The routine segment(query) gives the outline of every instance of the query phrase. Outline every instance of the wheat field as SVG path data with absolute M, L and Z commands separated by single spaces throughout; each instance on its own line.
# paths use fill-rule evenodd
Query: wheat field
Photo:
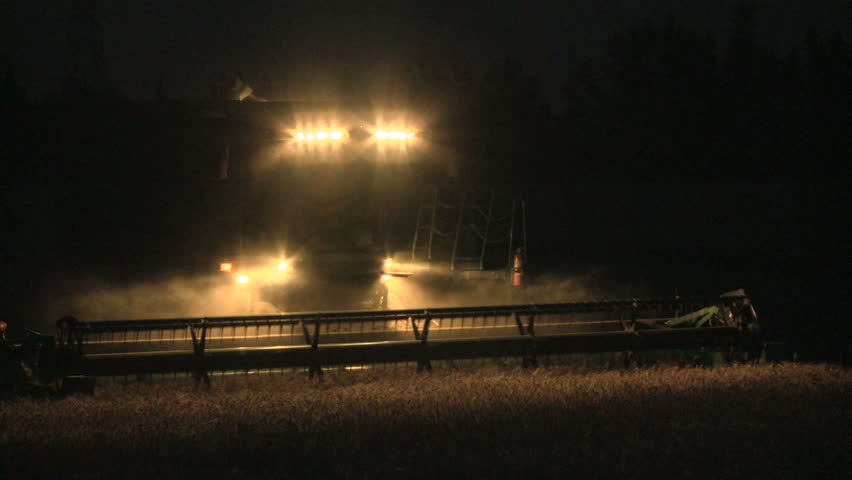
M 850 370 L 831 365 L 731 366 L 713 369 L 665 367 L 617 371 L 586 371 L 556 367 L 532 371 L 501 368 L 439 370 L 423 375 L 409 369 L 328 372 L 320 383 L 297 373 L 215 378 L 210 392 L 195 392 L 189 382 L 99 386 L 95 396 L 77 396 L 58 400 L 17 399 L 0 402 L 0 478 L 641 478 L 850 478 L 852 464 Z

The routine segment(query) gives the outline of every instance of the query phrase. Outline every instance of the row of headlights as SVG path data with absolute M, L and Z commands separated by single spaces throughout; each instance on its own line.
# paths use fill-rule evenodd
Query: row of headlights
M 277 263 L 276 268 L 278 272 L 287 273 L 291 272 L 291 263 L 287 260 L 282 260 Z M 222 262 L 220 265 L 220 272 L 231 273 L 235 267 L 232 262 Z M 248 284 L 251 279 L 249 275 L 245 273 L 241 273 L 236 276 L 236 280 L 238 284 Z M 385 268 L 390 268 L 394 262 L 390 257 L 385 259 L 383 263 Z M 383 281 L 391 278 L 391 275 L 384 274 L 380 277 Z
M 344 138 L 344 132 L 340 130 L 334 130 L 330 131 L 322 130 L 317 131 L 297 132 L 294 137 L 298 141 L 312 141 L 316 140 L 320 141 L 329 140 L 340 140 Z
M 384 140 L 388 139 L 397 140 L 412 140 L 414 135 L 412 131 L 391 131 L 379 130 L 375 132 L 375 137 L 379 140 Z
M 278 272 L 287 273 L 289 272 L 291 268 L 290 261 L 286 260 L 279 260 L 275 266 Z M 230 273 L 234 270 L 234 266 L 232 262 L 222 262 L 220 265 L 220 272 Z M 249 275 L 245 273 L 241 273 L 236 276 L 237 283 L 241 284 L 245 284 L 249 283 L 251 279 Z
M 337 141 L 342 140 L 348 136 L 346 130 L 340 129 L 332 129 L 330 130 L 302 130 L 294 132 L 294 139 L 298 142 L 327 141 Z M 405 141 L 414 139 L 414 131 L 408 130 L 378 130 L 373 133 L 373 137 L 378 141 L 389 140 Z

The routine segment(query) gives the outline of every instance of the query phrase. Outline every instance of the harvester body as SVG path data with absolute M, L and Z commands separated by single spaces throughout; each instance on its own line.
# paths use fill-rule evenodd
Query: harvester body
M 222 181 L 214 196 L 219 199 L 216 233 L 219 251 L 207 248 L 220 265 L 229 264 L 226 278 L 252 298 L 245 303 L 252 313 L 259 301 L 268 305 L 263 311 L 288 312 L 337 309 L 380 309 L 388 307 L 388 285 L 382 278 L 408 276 L 385 265 L 392 252 L 395 235 L 417 190 L 413 186 L 435 174 L 435 160 L 425 161 L 420 138 L 424 130 L 399 122 L 378 126 L 364 105 L 299 104 L 270 102 L 262 104 L 228 103 L 223 113 L 226 140 Z

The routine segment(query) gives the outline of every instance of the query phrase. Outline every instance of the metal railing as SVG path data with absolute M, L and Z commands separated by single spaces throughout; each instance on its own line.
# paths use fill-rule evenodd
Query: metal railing
M 729 346 L 741 343 L 744 332 L 757 320 L 745 295 L 711 298 L 670 298 L 614 300 L 564 303 L 398 310 L 311 312 L 250 316 L 80 322 L 59 335 L 60 347 L 77 351 L 71 370 L 75 374 L 98 375 L 122 375 L 191 371 L 199 379 L 207 379 L 207 371 L 299 367 L 307 367 L 311 375 L 322 374 L 321 365 L 345 365 L 396 362 L 418 362 L 418 369 L 430 369 L 432 360 L 506 356 L 523 356 L 524 365 L 536 365 L 538 355 L 584 352 L 627 351 L 660 348 L 686 348 L 705 345 Z M 687 325 L 676 328 L 666 326 L 666 321 L 700 311 L 715 306 L 714 321 L 698 327 Z

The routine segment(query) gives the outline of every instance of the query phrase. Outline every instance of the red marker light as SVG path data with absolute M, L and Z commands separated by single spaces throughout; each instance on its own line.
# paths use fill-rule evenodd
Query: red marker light
M 0 321 L 0 332 L 4 332 L 5 331 L 7 327 L 7 323 L 4 321 Z
M 220 264 L 220 271 L 225 272 L 231 272 L 232 270 L 232 263 L 228 262 L 225 262 Z

